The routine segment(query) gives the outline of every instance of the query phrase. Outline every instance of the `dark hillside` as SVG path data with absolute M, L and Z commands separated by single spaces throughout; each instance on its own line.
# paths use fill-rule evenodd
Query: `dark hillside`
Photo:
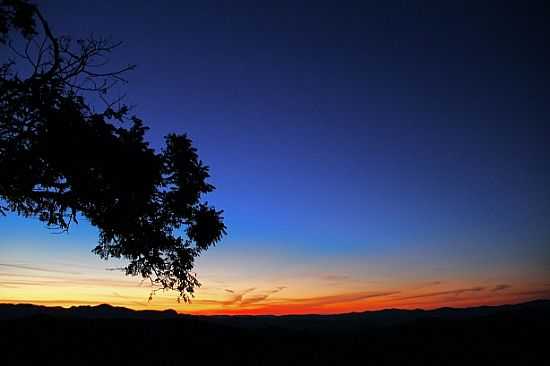
M 1 328 L 0 347 L 6 365 L 23 364 L 35 361 L 54 365 L 59 364 L 93 365 L 102 363 L 164 365 L 176 365 L 196 361 L 200 362 L 247 365 L 323 364 L 346 365 L 371 363 L 376 365 L 393 364 L 400 365 L 453 364 L 457 365 L 511 363 L 526 365 L 545 360 L 548 354 L 542 340 L 550 331 L 550 301 L 539 301 L 517 305 L 463 309 L 442 309 L 430 311 L 406 311 L 394 310 L 330 316 L 238 317 L 205 317 L 177 315 L 171 312 L 136 312 L 126 309 L 107 306 L 64 309 L 14 305 L 0 305 Z

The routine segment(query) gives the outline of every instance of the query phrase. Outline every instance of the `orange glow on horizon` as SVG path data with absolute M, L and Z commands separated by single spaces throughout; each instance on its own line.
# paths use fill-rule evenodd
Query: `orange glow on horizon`
M 53 296 L 47 299 L 30 296 L 23 298 L 14 298 L 8 295 L 5 288 L 1 291 L 0 303 L 31 303 L 36 305 L 68 307 L 84 305 L 93 306 L 104 304 L 126 307 L 135 310 L 158 310 L 173 309 L 180 313 L 200 315 L 277 315 L 310 314 L 334 314 L 380 310 L 392 308 L 399 309 L 423 309 L 427 310 L 444 307 L 467 307 L 518 303 L 537 299 L 550 298 L 550 290 L 521 291 L 511 292 L 507 294 L 478 294 L 471 296 L 447 296 L 424 294 L 402 296 L 399 292 L 392 294 L 373 294 L 372 298 L 356 301 L 345 301 L 351 294 L 338 294 L 327 296 L 308 298 L 281 298 L 249 305 L 244 305 L 237 303 L 228 305 L 226 300 L 196 299 L 189 304 L 177 303 L 175 296 L 160 296 L 155 298 L 150 302 L 145 301 L 139 302 L 131 299 L 117 300 L 110 298 L 57 299 Z M 409 298 L 418 296 L 422 301 Z
M 290 275 L 286 277 L 268 278 L 229 277 L 223 273 L 216 276 L 212 274 L 203 280 L 203 286 L 197 289 L 195 298 L 188 304 L 177 302 L 177 293 L 159 292 L 148 302 L 151 288 L 138 278 L 127 277 L 118 272 L 107 271 L 102 267 L 67 267 L 44 266 L 0 263 L 0 303 L 30 303 L 39 305 L 68 307 L 72 306 L 108 304 L 138 310 L 158 310 L 173 309 L 180 313 L 203 315 L 244 315 L 333 314 L 393 308 L 408 309 L 431 309 L 443 307 L 463 307 L 517 303 L 537 299 L 550 298 L 550 286 L 544 278 L 484 281 L 472 279 L 456 280 L 449 279 L 434 281 L 424 280 L 385 280 L 375 281 L 347 276 L 322 273 L 313 273 L 309 275 Z

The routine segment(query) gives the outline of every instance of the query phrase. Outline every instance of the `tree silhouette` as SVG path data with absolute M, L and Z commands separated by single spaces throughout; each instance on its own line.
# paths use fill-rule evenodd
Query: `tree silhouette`
M 107 57 L 119 44 L 103 38 L 90 38 L 73 42 L 69 37 L 56 37 L 37 7 L 24 0 L 1 0 L 0 5 L 0 43 L 13 51 L 13 58 L 0 65 L 0 213 L 13 212 L 26 217 L 37 217 L 48 225 L 65 231 L 82 216 L 99 229 L 99 243 L 92 251 L 106 259 L 110 257 L 125 258 L 130 262 L 124 269 L 127 275 L 140 275 L 151 280 L 155 289 L 179 290 L 180 298 L 187 302 L 199 283 L 192 271 L 194 259 L 221 239 L 226 233 L 221 212 L 202 201 L 202 196 L 215 188 L 206 181 L 210 172 L 199 158 L 187 135 L 168 134 L 165 138 L 165 147 L 158 153 L 143 139 L 147 128 L 139 118 L 129 115 L 129 109 L 120 100 L 108 101 L 107 93 L 116 83 L 125 82 L 122 76 L 132 65 L 113 71 L 104 71 Z M 27 46 L 18 51 L 11 39 L 15 36 L 22 37 Z M 106 104 L 98 112 L 88 100 L 97 97 Z M 23 77 L 21 70 L 29 71 Z

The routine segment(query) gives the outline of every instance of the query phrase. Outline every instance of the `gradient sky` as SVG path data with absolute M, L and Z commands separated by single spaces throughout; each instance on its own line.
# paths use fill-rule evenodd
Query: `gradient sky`
M 41 7 L 56 35 L 69 34 L 76 38 L 92 33 L 125 41 L 112 58 L 112 66 L 136 63 L 138 68 L 127 75 L 126 100 L 151 128 L 147 137 L 157 149 L 168 132 L 188 133 L 211 171 L 216 191 L 206 199 L 224 211 L 229 237 L 198 260 L 196 270 L 203 285 L 192 304 L 176 304 L 174 294 L 161 294 L 148 303 L 149 289 L 138 280 L 108 269 L 117 267 L 117 262 L 105 262 L 91 254 L 98 232 L 84 221 L 64 235 L 53 234 L 39 222 L 11 216 L 0 218 L 0 302 L 29 302 L 57 305 L 109 303 L 137 308 L 170 308 L 193 313 L 329 313 L 393 307 L 405 308 L 494 304 L 550 297 L 550 123 L 547 12 L 534 6 L 501 7 L 501 3 L 457 2 L 357 2 L 323 7 L 323 2 L 275 2 L 261 7 L 255 2 L 116 1 L 48 1 Z

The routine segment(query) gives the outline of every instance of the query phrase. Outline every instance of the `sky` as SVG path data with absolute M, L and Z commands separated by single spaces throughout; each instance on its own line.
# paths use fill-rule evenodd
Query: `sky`
M 333 313 L 390 308 L 426 308 L 510 303 L 550 297 L 550 126 L 548 119 L 550 104 L 546 11 L 534 2 L 506 7 L 501 2 L 367 1 L 327 5 L 323 2 L 222 2 L 78 1 L 45 1 L 41 8 L 55 34 L 81 37 L 93 33 L 124 42 L 111 58 L 113 67 L 135 62 L 137 69 L 127 74 L 126 101 L 151 128 L 146 138 L 159 149 L 167 132 L 188 133 L 211 172 L 210 182 L 218 188 L 206 200 L 223 210 L 229 236 L 198 259 L 195 269 L 202 284 L 191 304 L 178 304 L 174 293 L 159 293 L 148 303 L 149 287 L 138 278 L 124 277 L 116 261 L 105 262 L 92 254 L 98 232 L 84 220 L 64 234 L 56 234 L 37 221 L 10 215 L 0 218 L 0 302 L 23 302 L 65 306 L 107 303 L 139 309 L 173 308 L 180 312 L 202 314 L 266 314 Z

